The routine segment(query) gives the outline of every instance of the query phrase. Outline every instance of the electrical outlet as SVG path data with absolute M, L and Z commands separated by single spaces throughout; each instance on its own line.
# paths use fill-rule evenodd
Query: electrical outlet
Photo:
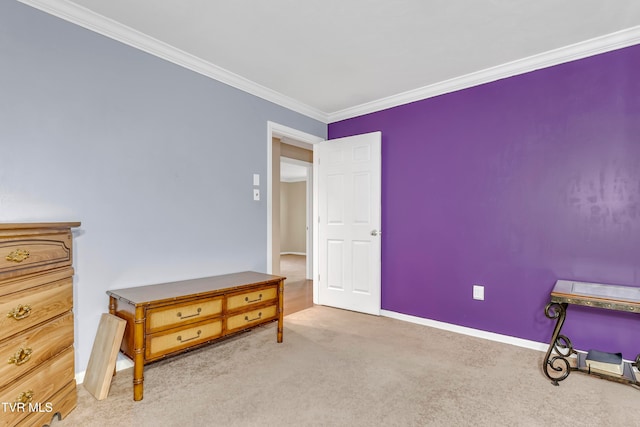
M 255 201 L 259 201 L 260 199 L 260 190 L 258 189 L 253 189 L 253 200 Z
M 484 300 L 484 286 L 480 285 L 473 285 L 473 299 L 476 300 Z

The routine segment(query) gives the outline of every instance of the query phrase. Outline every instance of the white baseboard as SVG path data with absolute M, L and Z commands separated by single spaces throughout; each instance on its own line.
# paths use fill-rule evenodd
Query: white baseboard
M 131 368 L 135 365 L 131 359 L 125 357 L 120 360 L 119 359 L 116 363 L 116 371 L 120 371 L 126 369 Z
M 381 310 L 381 315 L 387 317 L 444 330 L 494 341 L 543 352 L 547 351 L 549 347 L 549 343 L 542 343 L 490 332 L 475 329 L 433 320 L 404 314 L 386 310 Z
M 385 310 L 381 310 L 381 315 L 387 317 L 448 331 L 489 340 L 502 343 L 509 344 L 519 347 L 540 351 L 546 353 L 549 347 L 549 343 L 543 343 L 485 331 L 428 319 Z M 579 353 L 586 353 L 586 350 L 573 349 Z M 625 359 L 625 362 L 631 363 L 635 361 Z
M 116 362 L 116 372 L 133 367 L 134 366 L 133 361 L 127 358 L 121 354 L 118 354 L 118 359 Z M 75 374 L 75 379 L 77 384 L 82 384 L 86 373 L 86 370 Z

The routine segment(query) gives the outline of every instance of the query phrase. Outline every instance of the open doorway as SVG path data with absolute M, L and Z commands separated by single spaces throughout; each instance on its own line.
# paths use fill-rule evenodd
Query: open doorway
M 311 218 L 313 210 L 312 163 L 288 157 L 290 149 L 288 145 L 281 141 L 280 177 L 280 271 L 283 275 L 288 270 L 297 276 L 301 275 L 305 279 L 312 279 L 312 248 L 313 238 L 311 231 Z M 301 157 L 309 157 L 312 161 L 312 150 L 298 150 Z M 288 262 L 283 262 L 283 257 L 287 257 Z M 296 260 L 295 264 L 291 260 Z
M 289 278 L 285 281 L 285 292 L 288 296 L 285 306 L 285 315 L 295 308 L 297 299 L 303 304 L 315 300 L 316 291 L 313 287 L 314 267 L 317 261 L 314 252 L 314 243 L 313 208 L 314 203 L 313 184 L 313 144 L 323 141 L 322 138 L 292 129 L 272 122 L 268 122 L 268 155 L 267 198 L 268 216 L 267 249 L 267 273 L 282 275 Z M 282 199 L 297 194 L 299 206 L 301 189 L 299 187 L 304 187 L 304 206 L 293 208 L 297 214 L 303 213 L 303 220 L 298 216 L 293 220 L 291 211 L 285 212 L 286 217 L 282 219 Z M 292 222 L 303 223 L 302 232 L 303 238 L 299 237 L 300 227 L 296 232 L 297 236 L 290 240 L 292 230 L 283 230 L 282 224 L 288 225 Z M 298 187 L 282 189 L 282 182 L 285 187 Z M 281 174 L 284 178 L 281 182 Z
M 287 157 L 292 150 L 299 157 L 312 157 L 312 152 L 308 150 L 293 150 L 290 145 L 280 140 L 281 155 L 280 165 L 280 275 L 286 277 L 285 284 L 285 315 L 308 308 L 313 306 L 313 291 L 311 250 L 312 236 L 309 232 L 310 228 L 312 208 L 312 163 Z

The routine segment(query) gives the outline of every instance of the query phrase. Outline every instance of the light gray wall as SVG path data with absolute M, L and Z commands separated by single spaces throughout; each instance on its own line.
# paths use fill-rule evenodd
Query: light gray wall
M 74 284 L 76 327 L 76 372 L 85 371 L 101 313 L 108 311 L 106 290 L 246 270 L 266 271 L 266 200 L 252 201 L 252 174 L 260 173 L 262 194 L 266 194 L 267 170 L 267 120 L 326 138 L 327 125 L 13 1 L 2 1 L 0 9 L 0 222 L 82 220 L 82 227 L 74 232 L 76 274 Z
M 280 214 L 281 222 L 280 226 L 281 246 L 280 253 L 306 253 L 306 180 L 299 182 L 281 182 L 280 187 L 281 199 L 280 197 L 281 207 Z

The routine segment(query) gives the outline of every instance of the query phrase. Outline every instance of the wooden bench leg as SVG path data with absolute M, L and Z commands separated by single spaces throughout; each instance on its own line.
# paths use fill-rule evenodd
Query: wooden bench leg
M 284 278 L 279 283 L 278 299 L 279 299 L 278 303 L 278 307 L 279 313 L 278 312 L 277 334 L 277 342 L 282 344 L 283 340 L 283 326 L 284 304 Z
M 134 364 L 133 381 L 134 401 L 139 401 L 143 399 L 143 383 L 144 379 L 143 375 L 144 363 L 144 327 L 145 323 L 144 312 L 144 307 L 137 307 L 135 315 L 134 334 Z

